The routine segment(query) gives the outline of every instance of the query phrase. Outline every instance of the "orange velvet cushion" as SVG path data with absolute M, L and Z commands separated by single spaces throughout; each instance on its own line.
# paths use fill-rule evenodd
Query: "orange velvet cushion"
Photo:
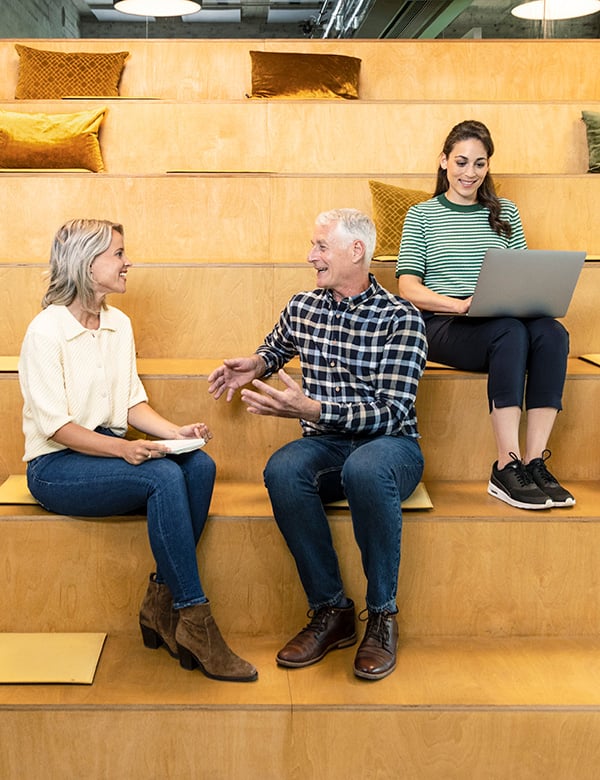
M 371 180 L 369 184 L 372 196 L 373 216 L 377 231 L 377 237 L 374 258 L 396 260 L 398 254 L 404 221 L 409 208 L 413 205 L 431 198 L 431 194 L 424 191 L 407 189 Z
M 106 108 L 101 108 L 69 114 L 20 113 L 0 110 L 0 168 L 81 168 L 96 172 L 105 170 L 98 139 L 98 133 Z
M 334 98 L 357 99 L 359 75 L 361 59 L 342 55 L 250 51 L 252 67 L 252 93 L 249 97 L 258 98 Z
M 119 95 L 119 83 L 128 52 L 66 52 L 50 51 L 32 48 L 19 44 L 14 44 L 20 58 L 18 80 L 15 96 L 18 99 L 57 99 L 67 96 L 95 96 L 114 97 Z

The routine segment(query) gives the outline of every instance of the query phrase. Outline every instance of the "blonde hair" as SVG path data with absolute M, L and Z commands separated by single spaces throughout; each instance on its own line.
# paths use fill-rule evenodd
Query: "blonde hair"
M 84 219 L 75 219 L 67 222 L 58 230 L 54 237 L 51 250 L 48 288 L 42 300 L 42 309 L 52 304 L 69 306 L 77 296 L 85 310 L 93 311 L 95 299 L 90 267 L 94 259 L 108 249 L 111 243 L 113 230 L 124 236 L 123 225 L 106 220 Z M 102 307 L 107 307 L 103 300 Z

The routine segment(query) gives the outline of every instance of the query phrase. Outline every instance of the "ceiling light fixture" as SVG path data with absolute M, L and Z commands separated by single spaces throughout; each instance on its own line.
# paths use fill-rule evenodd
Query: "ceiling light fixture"
M 157 17 L 180 16 L 198 12 L 201 8 L 201 4 L 192 0 L 118 0 L 114 5 L 115 10 L 128 14 L 149 17 Z
M 512 9 L 511 12 L 514 16 L 525 19 L 534 20 L 558 20 L 581 17 L 595 13 L 600 11 L 600 0 L 533 0 L 521 4 Z

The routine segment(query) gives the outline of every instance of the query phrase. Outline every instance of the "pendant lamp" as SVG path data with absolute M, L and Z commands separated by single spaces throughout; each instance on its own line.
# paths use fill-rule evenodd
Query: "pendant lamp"
M 576 18 L 592 14 L 600 11 L 600 0 L 534 0 L 520 4 L 512 9 L 511 13 L 515 16 L 520 18 L 532 20 L 547 20 L 549 21 Z
M 118 0 L 114 5 L 115 10 L 128 14 L 149 17 L 158 17 L 181 16 L 198 12 L 201 8 L 200 2 L 196 2 L 193 0 Z

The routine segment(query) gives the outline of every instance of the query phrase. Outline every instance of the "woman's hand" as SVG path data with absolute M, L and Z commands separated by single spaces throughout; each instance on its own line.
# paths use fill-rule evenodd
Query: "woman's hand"
M 163 445 L 150 440 L 138 439 L 131 440 L 121 439 L 117 439 L 121 444 L 121 452 L 120 456 L 127 462 L 132 465 L 137 466 L 149 460 L 163 458 L 168 454 L 168 449 Z
M 140 439 L 130 440 L 122 439 L 123 445 L 121 457 L 132 465 L 138 466 L 149 460 L 163 458 L 171 452 L 168 447 L 156 441 Z M 193 423 L 182 426 L 174 431 L 172 438 L 177 440 L 192 439 L 203 439 L 207 441 L 212 438 L 212 434 L 208 428 L 204 423 Z
M 470 308 L 472 301 L 472 296 L 465 299 L 455 299 L 457 308 L 456 309 L 456 314 L 464 314 L 468 312 Z
M 172 438 L 178 439 L 195 438 L 201 438 L 206 441 L 210 440 L 213 436 L 208 427 L 205 423 L 197 422 L 182 426 L 176 431 L 176 435 Z
M 423 311 L 430 311 L 438 313 L 463 314 L 469 310 L 473 296 L 464 299 L 436 293 L 425 286 L 419 277 L 408 274 L 403 274 L 398 279 L 399 295 Z

